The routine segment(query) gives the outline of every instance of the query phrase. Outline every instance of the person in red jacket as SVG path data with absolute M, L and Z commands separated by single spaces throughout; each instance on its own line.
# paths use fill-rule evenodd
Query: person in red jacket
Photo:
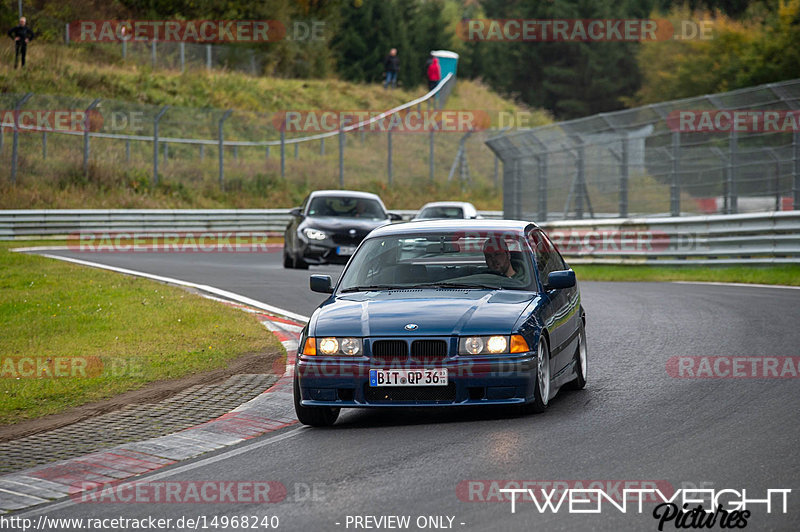
M 441 79 L 441 69 L 438 60 L 435 56 L 431 55 L 426 63 L 426 70 L 429 87 L 429 90 L 433 90 L 439 83 Z

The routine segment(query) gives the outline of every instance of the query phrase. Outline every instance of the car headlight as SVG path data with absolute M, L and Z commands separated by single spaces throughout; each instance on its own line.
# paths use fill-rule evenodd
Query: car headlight
M 316 339 L 316 350 L 310 344 L 315 339 L 309 338 L 306 342 L 306 347 L 303 351 L 304 355 L 317 354 L 332 356 L 339 355 L 355 356 L 362 352 L 362 338 L 340 337 L 325 337 Z
M 316 229 L 310 228 L 306 228 L 302 230 L 306 237 L 312 240 L 323 240 L 327 238 L 327 236 L 325 232 Z
M 497 354 L 512 353 L 520 353 L 529 351 L 527 343 L 521 335 L 513 335 L 509 336 L 499 335 L 481 336 L 463 337 L 459 339 L 459 355 L 466 355 Z

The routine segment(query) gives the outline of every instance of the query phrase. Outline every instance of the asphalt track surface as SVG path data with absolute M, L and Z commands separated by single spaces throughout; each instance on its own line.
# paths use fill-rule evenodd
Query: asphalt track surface
M 750 499 L 764 499 L 768 489 L 792 489 L 786 514 L 778 503 L 768 515 L 763 504 L 752 506 L 747 530 L 800 530 L 800 379 L 686 379 L 670 377 L 665 367 L 670 356 L 800 356 L 800 290 L 771 288 L 662 283 L 614 283 L 582 282 L 589 350 L 588 386 L 580 392 L 560 391 L 545 414 L 522 417 L 501 408 L 406 410 L 344 410 L 334 428 L 318 429 L 296 426 L 164 470 L 150 477 L 166 481 L 279 481 L 287 487 L 288 498 L 276 504 L 52 504 L 33 511 L 51 517 L 103 518 L 153 516 L 163 518 L 230 516 L 279 516 L 281 530 L 366 530 L 348 523 L 348 516 L 410 515 L 412 531 L 419 516 L 450 516 L 455 530 L 658 530 L 652 503 L 645 503 L 641 514 L 632 502 L 625 514 L 606 504 L 600 514 L 540 513 L 532 503 L 519 503 L 512 514 L 510 502 L 473 502 L 456 488 L 466 480 L 592 480 L 666 481 L 676 488 L 746 489 Z M 50 252 L 213 286 L 308 316 L 323 298 L 308 290 L 308 273 L 330 273 L 336 278 L 342 267 L 311 267 L 310 271 L 283 270 L 280 253 L 251 254 L 105 253 Z M 672 521 L 663 530 L 677 530 Z

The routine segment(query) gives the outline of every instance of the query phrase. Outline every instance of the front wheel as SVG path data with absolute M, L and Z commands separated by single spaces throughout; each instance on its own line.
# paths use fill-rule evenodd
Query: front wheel
M 332 426 L 338 418 L 340 412 L 340 408 L 328 407 L 308 407 L 301 405 L 299 382 L 295 376 L 293 387 L 294 406 L 297 418 L 302 424 L 317 427 L 323 427 Z
M 524 414 L 544 412 L 547 408 L 549 400 L 550 386 L 550 356 L 548 344 L 543 335 L 540 335 L 537 351 L 537 361 L 534 398 L 532 402 L 523 405 L 522 410 Z
M 583 389 L 586 384 L 587 369 L 588 364 L 587 357 L 587 349 L 585 327 L 582 320 L 578 336 L 579 343 L 575 354 L 576 376 L 575 380 L 571 381 L 566 385 L 569 389 L 578 390 Z

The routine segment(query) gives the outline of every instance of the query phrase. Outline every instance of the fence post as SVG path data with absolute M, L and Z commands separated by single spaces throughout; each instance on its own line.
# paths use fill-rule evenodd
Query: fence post
M 184 73 L 185 69 L 185 42 L 181 41 L 179 44 L 180 65 L 181 69 L 181 73 Z
M 169 108 L 169 106 L 164 106 L 157 114 L 154 118 L 153 149 L 153 185 L 154 187 L 158 186 L 159 179 L 158 174 L 158 161 L 159 157 L 158 142 L 158 135 L 159 121 Z
M 671 216 L 675 217 L 680 216 L 680 135 L 680 131 L 674 131 L 672 134 L 672 160 L 670 194 L 670 208 Z
M 70 40 L 69 23 L 65 23 L 65 44 L 69 45 L 70 44 Z
M 620 179 L 619 202 L 619 218 L 626 218 L 628 215 L 628 193 L 629 167 L 629 145 L 627 132 L 626 131 L 622 139 L 622 144 L 620 168 Z
M 432 129 L 429 135 L 429 179 L 432 184 L 434 181 L 434 132 Z M 430 113 L 432 106 L 433 102 L 430 100 L 428 100 L 428 110 Z
M 233 154 L 234 160 L 238 160 L 238 147 L 239 146 L 235 145 L 233 147 Z
M 265 154 L 265 158 L 267 158 L 267 160 L 270 156 L 270 147 L 268 144 L 266 147 Z
M 299 142 L 294 144 L 294 159 L 296 160 L 298 159 L 299 149 Z
M 206 64 L 207 70 L 211 70 L 212 66 L 212 49 L 210 44 L 206 44 Z
M 282 124 L 280 135 L 280 170 L 281 178 L 285 178 L 285 144 L 286 146 L 285 137 L 285 128 Z
M 90 150 L 90 121 L 89 117 L 92 110 L 100 103 L 101 99 L 97 98 L 89 105 L 85 112 L 84 125 L 84 145 L 83 164 L 84 176 L 88 177 L 89 154 Z
M 166 142 L 164 143 L 163 156 L 163 161 L 165 166 L 166 166 L 168 159 L 168 143 Z
M 225 112 L 219 121 L 218 128 L 218 133 L 219 145 L 218 149 L 219 153 L 219 180 L 220 190 L 224 190 L 224 135 L 223 128 L 224 122 L 231 114 L 234 111 L 230 109 L 225 111 Z
M 583 141 L 580 139 L 577 149 L 577 157 L 576 164 L 577 168 L 576 189 L 576 217 L 578 220 L 583 219 L 584 211 L 584 199 L 586 191 L 585 178 L 585 153 Z
M 800 210 L 800 132 L 796 131 L 793 134 L 792 148 L 793 146 L 793 210 Z
M 729 142 L 729 151 L 728 164 L 729 168 L 728 175 L 729 180 L 728 185 L 729 203 L 730 213 L 734 214 L 738 213 L 738 203 L 737 182 L 736 173 L 737 175 L 738 143 L 738 134 L 734 127 L 732 128 L 730 133 Z
M 200 144 L 200 157 L 201 161 L 204 160 L 204 144 Z
M 127 41 L 128 40 L 124 39 L 122 41 L 121 47 L 122 45 L 122 58 L 125 59 L 126 59 L 127 55 Z
M 387 166 L 388 184 L 391 185 L 393 180 L 392 169 L 393 163 L 392 158 L 393 154 L 392 143 L 392 128 L 390 124 L 387 134 Z
M 152 65 L 152 69 L 154 70 L 156 69 L 157 59 L 157 48 L 156 41 L 154 38 L 151 45 Z
M 2 151 L 4 144 L 4 130 L 6 128 L 1 125 L 0 126 L 0 151 Z
M 21 108 L 29 98 L 33 96 L 33 93 L 28 93 L 20 99 L 15 105 L 13 134 L 12 153 L 12 157 L 11 180 L 12 184 L 16 184 L 16 178 L 18 158 L 18 146 L 19 124 L 19 112 Z
M 539 195 L 538 216 L 539 220 L 543 222 L 547 220 L 548 214 L 548 200 L 547 196 L 548 188 L 548 175 L 547 177 L 548 168 L 547 153 L 543 153 L 537 157 L 537 170 L 539 181 Z
M 320 155 L 324 155 L 325 153 L 325 141 L 324 137 L 320 139 L 321 143 L 320 144 Z
M 514 165 L 513 184 L 512 188 L 513 198 L 512 202 L 513 208 L 513 212 L 512 219 L 521 219 L 521 193 L 520 195 L 521 187 L 521 159 L 518 157 L 514 159 Z
M 42 152 L 43 160 L 47 160 L 47 131 L 43 131 L 42 134 Z
M 339 131 L 339 184 L 340 188 L 344 188 L 344 155 L 345 141 L 344 124 L 341 124 Z M 346 119 L 343 121 L 346 123 Z
M 126 162 L 130 162 L 130 140 L 126 138 L 125 147 L 125 152 Z

